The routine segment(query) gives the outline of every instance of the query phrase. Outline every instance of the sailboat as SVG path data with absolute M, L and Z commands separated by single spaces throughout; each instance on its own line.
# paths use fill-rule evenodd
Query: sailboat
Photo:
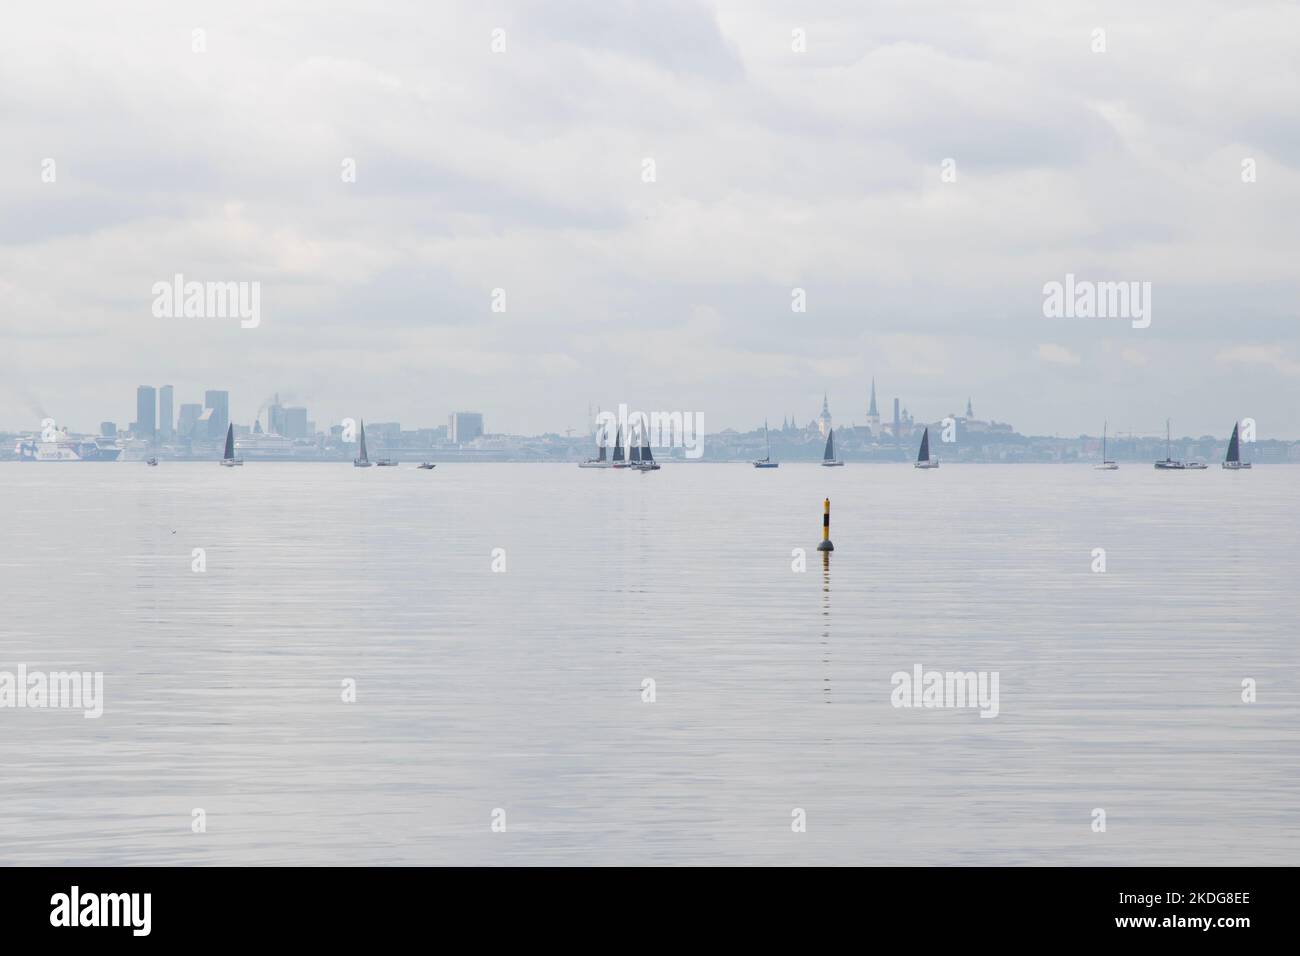
M 621 433 L 621 424 L 616 431 L 616 443 L 613 451 L 611 467 L 617 469 L 628 467 L 628 463 L 625 459 Z
M 923 430 L 923 436 L 918 453 L 918 457 L 914 464 L 914 468 L 925 469 L 929 469 L 938 468 L 940 464 L 938 458 L 931 458 L 930 454 L 928 436 L 928 426 Z
M 761 459 L 755 460 L 753 464 L 755 468 L 775 468 L 779 467 L 779 463 L 772 461 L 770 457 L 770 441 L 768 433 L 768 424 L 766 418 L 764 428 L 766 455 Z
M 419 470 L 433 470 L 436 466 L 436 464 L 432 462 L 425 461 L 417 466 Z
M 233 427 L 233 422 L 228 427 L 227 437 L 226 435 L 223 457 L 219 463 L 225 467 L 231 467 L 242 466 L 244 463 L 242 458 L 235 457 Z
M 821 464 L 826 467 L 832 467 L 843 466 L 843 462 L 836 459 L 835 456 L 833 440 L 833 429 L 828 431 L 823 458 Z
M 1107 423 L 1104 422 L 1103 429 L 1103 454 L 1101 463 L 1094 466 L 1095 470 L 1118 470 L 1118 464 L 1114 461 L 1106 458 L 1106 449 Z
M 661 469 L 661 465 L 654 460 L 649 440 L 649 430 L 643 424 L 640 429 L 641 433 L 640 460 L 638 465 L 633 466 L 642 472 L 647 472 Z
M 1240 457 L 1239 423 L 1234 422 L 1234 426 L 1224 461 L 1220 464 L 1222 468 L 1228 470 L 1236 470 L 1251 469 L 1251 462 L 1241 462 Z
M 354 467 L 369 468 L 372 464 L 368 458 L 364 428 L 364 419 L 360 424 L 359 447 L 359 456 L 353 460 Z
M 577 465 L 581 468 L 600 468 L 602 469 L 611 467 L 611 462 L 607 460 L 605 440 L 607 433 L 602 425 L 598 439 L 598 456 L 593 459 L 589 458 Z
M 1193 460 L 1185 461 L 1172 459 L 1171 420 L 1167 418 L 1167 455 L 1165 460 L 1154 462 L 1154 467 L 1158 470 L 1204 470 L 1209 466 Z
M 638 426 L 635 432 L 630 431 L 628 446 L 628 466 L 635 469 L 640 467 L 641 459 L 641 449 Z

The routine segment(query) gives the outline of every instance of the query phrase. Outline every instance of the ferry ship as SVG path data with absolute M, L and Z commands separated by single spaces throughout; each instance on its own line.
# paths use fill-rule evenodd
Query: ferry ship
M 94 437 L 70 437 L 65 430 L 51 440 L 35 436 L 19 439 L 15 446 L 15 455 L 19 461 L 116 461 L 122 450 L 114 444 L 102 444 Z

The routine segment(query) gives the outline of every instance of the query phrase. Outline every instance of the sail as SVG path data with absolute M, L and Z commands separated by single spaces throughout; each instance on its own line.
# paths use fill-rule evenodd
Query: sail
M 234 451 L 234 446 L 233 423 L 228 428 L 228 432 L 226 438 L 223 458 L 227 460 L 231 460 L 235 458 Z
M 630 435 L 629 442 L 629 461 L 635 463 L 641 461 L 641 449 L 640 445 L 636 443 L 637 439 L 633 439 Z
M 824 461 L 831 461 L 835 460 L 833 440 L 833 429 L 828 432 L 827 441 L 824 452 Z
M 765 461 L 770 459 L 770 440 L 768 432 L 768 424 L 765 418 L 764 432 L 765 430 Z
M 362 461 L 368 461 L 367 449 L 366 444 L 364 428 L 364 421 L 362 421 L 360 425 L 359 446 L 359 459 Z
M 1226 457 L 1226 461 L 1231 462 L 1240 462 L 1240 457 L 1238 423 L 1234 423 L 1234 427 L 1229 444 Z
M 602 442 L 598 447 L 598 456 L 597 460 L 601 462 L 606 461 L 606 445 Z
M 624 462 L 624 449 L 622 444 L 621 431 L 621 426 L 619 426 L 616 432 L 616 443 L 613 452 L 613 462 Z
M 923 436 L 918 455 L 918 461 L 923 462 L 930 460 L 928 437 L 928 427 L 923 430 Z
M 644 462 L 653 462 L 653 457 L 649 441 L 648 431 L 644 437 L 643 435 L 643 443 L 641 447 L 641 460 Z

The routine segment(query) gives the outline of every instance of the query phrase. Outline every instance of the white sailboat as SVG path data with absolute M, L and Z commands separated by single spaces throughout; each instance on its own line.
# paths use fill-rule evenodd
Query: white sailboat
M 360 423 L 359 446 L 359 456 L 353 460 L 354 467 L 368 468 L 373 466 L 368 457 L 364 429 L 364 419 Z
M 1224 470 L 1243 470 L 1252 468 L 1251 463 L 1241 461 L 1240 456 L 1239 423 L 1235 422 L 1224 461 L 1220 464 Z
M 1119 466 L 1115 461 L 1107 459 L 1106 455 L 1107 423 L 1104 421 L 1103 430 L 1103 453 L 1101 462 L 1093 467 L 1097 470 L 1118 470 Z
M 220 462 L 221 466 L 226 467 L 235 467 L 244 465 L 243 459 L 235 457 L 233 427 L 233 422 L 228 427 L 223 456 Z
M 918 453 L 918 457 L 914 464 L 914 468 L 925 469 L 935 469 L 939 467 L 939 460 L 936 458 L 931 458 L 930 453 L 928 437 L 928 426 L 923 430 L 923 436 Z
M 825 446 L 823 459 L 821 463 L 823 467 L 834 467 L 843 466 L 844 462 L 836 459 L 835 455 L 833 439 L 833 428 L 827 433 L 827 441 Z
M 753 461 L 754 468 L 775 468 L 779 467 L 779 463 L 771 460 L 770 453 L 770 440 L 768 432 L 768 424 L 765 418 L 764 428 L 766 453 L 763 458 Z
M 1167 418 L 1167 455 L 1165 460 L 1154 462 L 1154 467 L 1158 470 L 1205 470 L 1208 466 L 1203 463 L 1193 460 L 1185 461 L 1172 459 L 1171 420 Z

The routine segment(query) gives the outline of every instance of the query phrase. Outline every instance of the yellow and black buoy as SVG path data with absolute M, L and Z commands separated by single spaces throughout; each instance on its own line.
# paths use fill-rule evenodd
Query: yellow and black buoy
M 833 551 L 834 547 L 829 537 L 830 519 L 830 503 L 828 497 L 824 502 L 823 529 L 823 535 L 822 540 L 817 547 L 817 551 L 828 552 Z

